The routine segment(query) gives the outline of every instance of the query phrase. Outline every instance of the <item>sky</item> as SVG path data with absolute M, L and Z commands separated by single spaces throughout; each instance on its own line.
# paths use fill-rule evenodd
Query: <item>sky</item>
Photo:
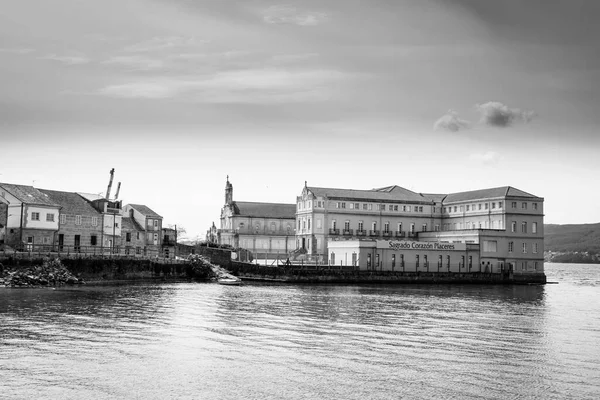
M 449 193 L 509 185 L 544 198 L 545 223 L 600 223 L 600 156 L 600 23 L 600 1 L 503 0 L 319 0 L 287 1 L 235 0 L 0 0 L 0 182 L 32 185 L 39 188 L 105 194 L 111 168 L 116 168 L 113 189 L 122 181 L 119 197 L 126 203 L 145 204 L 164 217 L 163 224 L 183 226 L 190 238 L 203 237 L 213 220 L 218 227 L 227 175 L 234 188 L 234 201 L 294 203 L 306 181 L 309 186 L 364 189 L 398 185 L 420 193 Z

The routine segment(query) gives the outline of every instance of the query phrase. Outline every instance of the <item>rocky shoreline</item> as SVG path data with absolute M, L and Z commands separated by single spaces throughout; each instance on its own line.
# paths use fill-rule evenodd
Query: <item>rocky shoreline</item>
M 12 268 L 4 267 L 0 262 L 0 286 L 11 287 L 37 287 L 82 284 L 86 282 L 74 275 L 63 265 L 59 259 L 44 259 L 41 265 L 36 265 L 23 268 Z

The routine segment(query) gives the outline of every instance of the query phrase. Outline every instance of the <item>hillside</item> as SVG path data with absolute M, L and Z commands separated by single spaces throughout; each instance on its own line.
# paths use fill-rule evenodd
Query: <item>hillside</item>
M 545 250 L 555 252 L 588 252 L 592 254 L 600 254 L 600 223 L 593 224 L 578 224 L 568 225 L 544 224 L 545 234 Z

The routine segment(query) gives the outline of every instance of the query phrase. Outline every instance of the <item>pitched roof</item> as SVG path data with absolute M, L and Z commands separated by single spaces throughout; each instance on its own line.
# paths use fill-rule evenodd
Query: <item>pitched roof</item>
M 448 194 L 443 201 L 444 203 L 448 203 L 481 199 L 492 198 L 517 197 L 527 197 L 535 199 L 541 199 L 541 198 L 515 188 L 508 186 L 499 187 L 486 189 Z
M 81 192 L 77 192 L 79 195 L 90 201 L 101 200 L 99 199 L 104 199 L 104 196 L 100 194 L 94 194 Z
M 411 191 L 396 185 L 395 185 L 382 188 L 369 190 L 345 189 L 330 188 L 308 187 L 311 192 L 317 196 L 332 198 L 349 199 L 353 199 L 369 201 L 392 201 L 396 202 L 400 201 L 407 202 L 429 202 L 430 200 L 417 193 Z
M 152 210 L 148 207 L 144 205 L 134 204 L 129 204 L 127 205 L 133 208 L 145 216 L 149 217 L 153 217 L 162 218 L 162 216 L 161 216 Z
M 296 204 L 268 203 L 234 201 L 232 204 L 235 215 L 265 218 L 284 218 L 295 219 L 296 208 Z
M 139 231 L 143 232 L 144 228 L 139 225 L 133 218 L 129 217 L 122 217 L 122 229 L 126 231 Z
M 31 186 L 19 185 L 14 184 L 0 183 L 0 186 L 23 203 L 28 204 L 32 204 L 59 207 L 60 205 L 50 199 L 48 196 L 37 189 Z
M 48 196 L 48 198 L 60 205 L 62 208 L 61 213 L 76 215 L 100 215 L 100 213 L 95 209 L 82 197 L 76 193 L 42 189 L 38 189 Z

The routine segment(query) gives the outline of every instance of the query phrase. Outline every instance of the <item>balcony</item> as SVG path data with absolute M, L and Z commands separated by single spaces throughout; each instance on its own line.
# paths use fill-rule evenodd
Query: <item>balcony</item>
M 329 230 L 329 234 L 332 235 L 339 235 L 339 229 L 335 229 L 331 228 Z
M 406 232 L 402 231 L 396 231 L 395 233 L 395 237 L 398 238 L 404 238 L 406 236 Z
M 382 236 L 388 238 L 392 236 L 392 232 L 390 231 L 384 231 L 383 233 L 382 231 Z
M 353 230 L 351 229 L 344 229 L 342 232 L 343 235 L 346 236 L 352 236 L 353 234 Z
M 357 230 L 356 232 L 356 236 L 366 236 L 366 233 L 368 233 L 364 230 Z
M 378 230 L 369 230 L 369 236 L 378 236 L 380 235 L 380 231 Z
M 416 232 L 408 232 L 408 237 L 411 238 L 416 238 L 418 235 L 418 233 Z

